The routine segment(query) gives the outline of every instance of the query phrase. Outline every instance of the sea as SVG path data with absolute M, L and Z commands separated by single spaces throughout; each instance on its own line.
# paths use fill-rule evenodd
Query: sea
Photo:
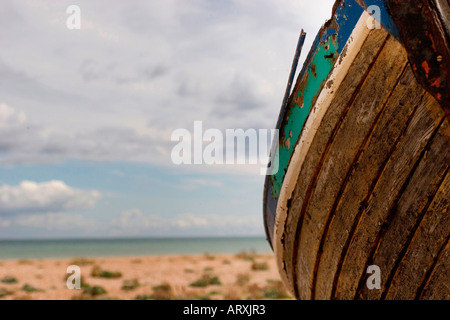
M 69 239 L 47 240 L 0 240 L 0 260 L 13 259 L 34 259 L 57 258 L 86 257 L 131 256 L 158 255 L 181 254 L 234 254 L 242 252 L 268 253 L 272 251 L 268 242 L 264 237 L 221 237 L 206 238 L 150 238 L 128 239 Z

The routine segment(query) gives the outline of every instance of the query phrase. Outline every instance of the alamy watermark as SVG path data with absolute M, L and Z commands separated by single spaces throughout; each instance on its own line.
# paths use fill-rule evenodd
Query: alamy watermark
M 171 159 L 174 164 L 179 165 L 205 164 L 208 165 L 241 165 L 245 164 L 252 165 L 260 165 L 260 175 L 272 175 L 278 173 L 278 148 L 272 148 L 271 152 L 274 156 L 272 161 L 270 161 L 269 145 L 272 141 L 278 142 L 279 135 L 277 129 L 246 129 L 226 129 L 225 132 L 215 128 L 210 128 L 204 131 L 202 121 L 194 121 L 193 133 L 184 128 L 180 128 L 173 131 L 171 137 L 171 141 L 179 142 L 172 148 Z
M 375 289 L 380 290 L 381 288 L 381 270 L 379 266 L 375 265 L 371 265 L 367 267 L 366 273 L 371 275 L 367 278 L 366 285 L 369 290 L 371 290 Z
M 379 6 L 375 5 L 370 5 L 372 6 L 367 7 L 367 11 L 370 15 L 366 22 L 367 28 L 371 29 L 381 29 L 381 9 Z
M 69 290 L 80 289 L 81 289 L 81 270 L 79 266 L 75 265 L 71 265 L 67 267 L 66 272 L 66 273 L 71 275 L 69 276 L 68 276 L 66 281 L 66 285 Z
M 66 21 L 66 25 L 69 30 L 77 30 L 81 29 L 81 10 L 79 6 L 77 5 L 71 5 L 67 7 L 66 12 L 69 15 Z

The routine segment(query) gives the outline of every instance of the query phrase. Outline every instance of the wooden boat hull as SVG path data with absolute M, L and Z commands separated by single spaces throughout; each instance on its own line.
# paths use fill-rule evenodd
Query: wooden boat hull
M 401 28 L 397 28 L 391 16 L 386 17 L 381 29 L 371 29 L 367 27 L 368 14 L 355 1 L 337 1 L 332 18 L 321 30 L 298 79 L 286 108 L 281 110 L 277 126 L 280 131 L 279 152 L 271 157 L 279 157 L 279 173 L 267 177 L 264 198 L 264 216 L 267 236 L 275 252 L 281 277 L 293 295 L 299 299 L 450 299 L 450 214 L 449 210 L 450 192 L 450 127 L 447 104 L 441 90 L 430 90 L 418 74 L 416 64 L 401 38 Z M 376 266 L 380 270 L 379 288 L 368 285 L 370 266 Z M 377 1 L 382 7 L 387 5 L 382 1 Z

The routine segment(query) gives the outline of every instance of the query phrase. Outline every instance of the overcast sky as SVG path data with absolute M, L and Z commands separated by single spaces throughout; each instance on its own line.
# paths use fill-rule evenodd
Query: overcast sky
M 181 127 L 192 131 L 194 120 L 202 120 L 204 128 L 240 128 L 269 129 L 275 126 L 301 27 L 308 33 L 302 60 L 306 55 L 319 28 L 330 16 L 334 0 L 218 0 L 76 1 L 2 0 L 0 17 L 0 238 L 46 238 L 263 235 L 262 206 L 263 176 L 236 166 L 174 166 L 169 155 L 175 143 L 170 140 L 172 131 Z M 68 30 L 66 8 L 73 3 L 81 8 L 81 30 Z

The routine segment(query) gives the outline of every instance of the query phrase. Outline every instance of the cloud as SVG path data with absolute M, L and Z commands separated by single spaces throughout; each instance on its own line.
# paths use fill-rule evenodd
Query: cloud
M 163 218 L 157 215 L 145 215 L 138 209 L 131 209 L 122 212 L 118 218 L 114 218 L 111 222 L 111 227 L 117 229 L 132 231 L 132 233 L 145 229 L 156 229 L 164 227 L 165 222 Z
M 119 217 L 113 219 L 107 229 L 111 231 L 110 234 L 118 235 L 122 234 L 159 235 L 173 235 L 188 234 L 195 235 L 200 231 L 203 233 L 230 235 L 237 234 L 263 234 L 263 228 L 261 220 L 259 216 L 238 216 L 232 215 L 222 216 L 215 214 L 198 214 L 188 213 L 169 216 L 149 214 L 144 214 L 140 209 L 131 209 L 122 212 Z
M 22 214 L 40 212 L 44 213 L 92 208 L 97 202 L 101 196 L 100 192 L 96 191 L 91 191 L 73 188 L 68 186 L 62 181 L 53 180 L 51 181 L 38 183 L 31 181 L 23 181 L 17 186 L 4 185 L 0 186 L 0 214 L 24 213 Z
M 15 109 L 5 104 L 0 104 L 0 165 L 54 162 L 72 158 L 88 161 L 123 161 L 157 163 L 167 163 L 168 153 L 164 153 L 168 148 L 170 151 L 170 132 L 148 128 L 143 129 L 144 133 L 139 133 L 135 128 L 106 126 L 97 128 L 91 131 L 68 132 L 44 128 L 29 121 L 24 112 Z
M 211 115 L 218 117 L 229 117 L 240 118 L 245 112 L 253 112 L 260 107 L 264 107 L 265 102 L 254 92 L 256 90 L 249 80 L 245 80 L 241 77 L 237 77 L 232 80 L 228 86 L 224 88 L 223 92 L 219 93 L 215 100 L 217 102 L 218 106 L 211 111 Z
M 76 31 L 67 30 L 65 23 L 67 2 L 30 1 L 20 2 L 11 0 L 4 3 L 6 9 L 0 12 L 1 22 L 9 26 L 0 30 L 0 96 L 10 106 L 14 106 L 26 113 L 29 120 L 19 123 L 13 116 L 7 119 L 16 126 L 0 127 L 0 164 L 15 165 L 53 162 L 71 158 L 89 161 L 135 161 L 163 165 L 170 163 L 168 156 L 173 145 L 168 142 L 171 130 L 191 127 L 194 120 L 202 120 L 210 128 L 274 128 L 277 118 L 298 37 L 300 26 L 309 31 L 308 40 L 312 40 L 319 27 L 330 14 L 333 0 L 303 1 L 236 1 L 217 2 L 205 0 L 186 0 L 130 2 L 80 1 L 82 28 Z M 113 41 L 101 34 L 115 35 Z
M 0 228 L 6 228 L 10 226 L 11 225 L 11 221 L 8 219 L 4 219 L 0 218 Z
M 80 214 L 56 213 L 46 213 L 44 214 L 35 214 L 21 215 L 10 221 L 8 226 L 15 226 L 48 230 L 69 230 L 80 229 L 84 231 L 92 231 L 102 227 L 98 220 L 91 218 L 87 218 Z

